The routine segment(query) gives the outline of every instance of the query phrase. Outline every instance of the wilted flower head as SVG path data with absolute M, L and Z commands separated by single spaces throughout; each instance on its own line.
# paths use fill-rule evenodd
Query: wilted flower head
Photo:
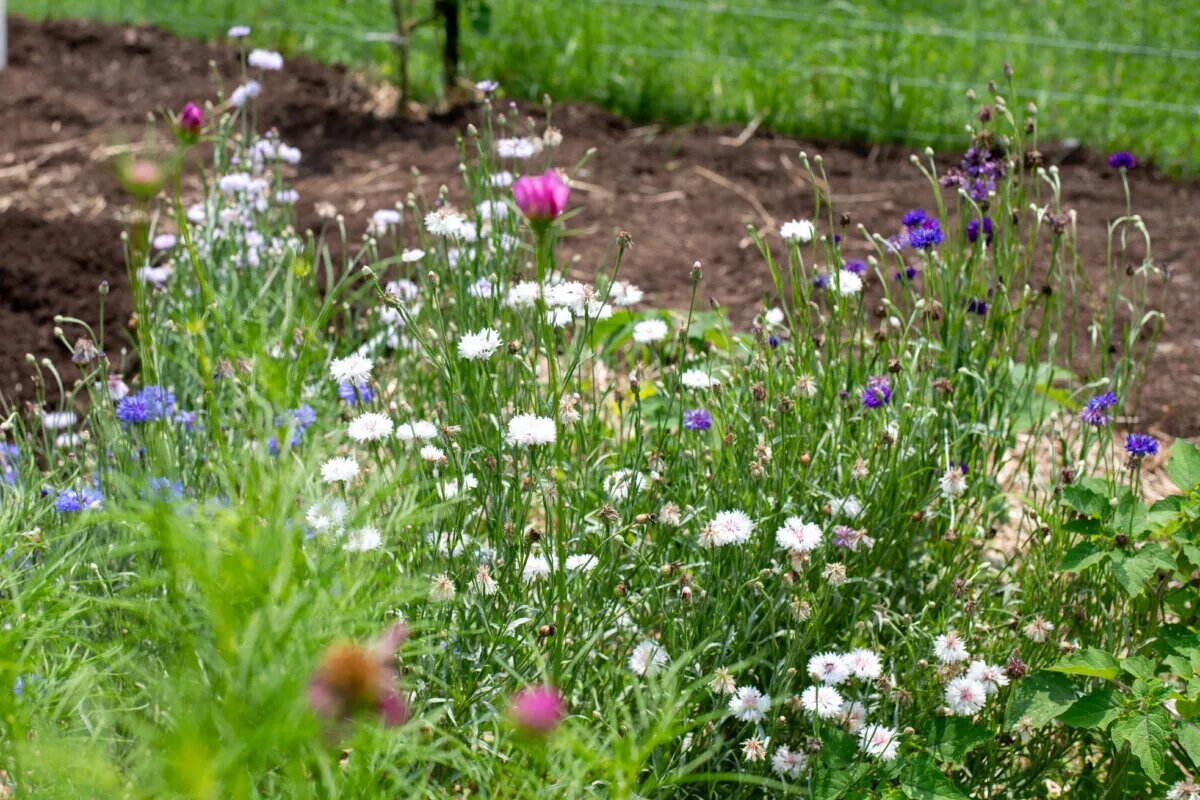
M 958 497 L 964 494 L 967 488 L 966 476 L 961 466 L 952 464 L 940 478 L 940 486 L 943 496 L 949 498 Z
M 564 210 L 569 200 L 570 189 L 557 173 L 552 169 L 537 177 L 526 176 L 519 179 L 513 184 L 512 190 L 515 202 L 520 210 L 532 223 L 544 225 L 558 218 Z
M 566 716 L 566 704 L 560 693 L 552 686 L 547 684 L 523 689 L 513 695 L 509 703 L 509 717 L 516 728 L 524 733 L 544 736 L 553 731 Z
M 408 708 L 397 687 L 398 674 L 394 662 L 395 653 L 408 635 L 407 626 L 397 625 L 389 629 L 370 647 L 350 642 L 334 644 L 326 651 L 309 683 L 307 693 L 309 705 L 318 715 L 331 719 L 345 719 L 364 712 L 377 714 L 387 727 L 403 724 L 408 718 Z

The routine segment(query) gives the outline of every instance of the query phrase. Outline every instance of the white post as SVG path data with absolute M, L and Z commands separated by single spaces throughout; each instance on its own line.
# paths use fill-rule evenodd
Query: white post
M 7 59 L 7 19 L 5 7 L 6 3 L 5 0 L 0 0 L 0 71 L 6 68 Z

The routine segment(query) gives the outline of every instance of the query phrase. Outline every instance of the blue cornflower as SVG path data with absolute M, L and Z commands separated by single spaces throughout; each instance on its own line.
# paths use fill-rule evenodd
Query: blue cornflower
M 1136 459 L 1156 455 L 1159 449 L 1159 445 L 1156 439 L 1152 436 L 1146 434 L 1136 433 L 1131 433 L 1126 436 L 1125 448 L 1131 457 Z
M 148 409 L 151 419 L 160 419 L 168 417 L 173 410 L 175 403 L 175 394 L 154 384 L 143 388 L 140 393 Z
M 929 218 L 908 230 L 908 242 L 914 249 L 926 249 L 940 244 L 944 239 L 944 234 L 937 219 Z
M 165 477 L 157 477 L 148 480 L 148 486 L 153 497 L 164 500 L 179 499 L 183 497 L 184 489 L 182 482 L 178 479 L 173 481 Z
M 780 340 L 774 335 L 768 335 L 768 342 L 769 346 L 773 349 L 777 348 L 780 344 Z
M 684 411 L 683 416 L 683 427 L 688 430 L 693 430 L 706 431 L 710 429 L 712 424 L 712 416 L 706 409 L 696 409 Z
M 348 404 L 353 405 L 359 402 L 367 404 L 373 401 L 374 397 L 374 391 L 367 385 L 356 386 L 354 383 L 344 382 L 339 384 L 338 389 L 339 397 Z
M 846 262 L 843 268 L 847 271 L 861 276 L 867 272 L 867 264 L 861 260 L 855 259 Z
M 62 513 L 77 513 L 87 510 L 94 510 L 102 508 L 103 495 L 98 489 L 86 488 L 80 491 L 72 489 L 60 490 L 55 503 L 56 510 Z
M 1095 427 L 1103 427 L 1111 422 L 1111 418 L 1105 411 L 1118 403 L 1118 399 L 1114 393 L 1110 391 L 1092 398 L 1087 401 L 1084 408 L 1079 415 L 1084 422 Z
M 127 425 L 143 423 L 152 419 L 150 407 L 142 393 L 138 392 L 126 396 L 119 401 L 116 410 L 116 418 Z
M 861 396 L 863 407 L 874 409 L 889 404 L 892 396 L 892 390 L 887 376 L 874 376 L 869 378 Z
M 1115 169 L 1123 169 L 1128 170 L 1133 169 L 1136 165 L 1136 159 L 1130 152 L 1121 151 L 1112 154 L 1109 158 L 1109 166 Z
M 812 279 L 813 286 L 819 289 L 824 289 L 829 287 L 829 279 L 828 275 L 822 274 L 817 274 Z
M 978 219 L 973 219 L 968 222 L 966 228 L 966 236 L 968 241 L 973 244 L 977 242 L 982 231 L 985 243 L 989 245 L 993 242 L 994 234 L 993 222 L 990 218 L 986 216 L 982 218 L 982 222 Z
M 173 420 L 177 423 L 183 426 L 186 431 L 190 433 L 194 431 L 197 416 L 195 412 L 181 410 L 174 415 Z
M 293 417 L 302 430 L 316 422 L 317 418 L 316 412 L 307 404 L 303 404 L 293 411 Z
M 912 227 L 921 223 L 928 219 L 928 215 L 924 209 L 917 208 L 909 211 L 904 214 L 901 219 L 902 224 L 906 227 Z
M 894 276 L 894 279 L 898 282 L 904 280 L 908 280 L 910 281 L 916 278 L 919 273 L 916 267 L 908 266 L 902 271 L 897 271 Z
M 979 300 L 972 298 L 968 300 L 966 308 L 969 313 L 974 313 L 980 316 L 986 315 L 988 308 L 987 302 L 984 300 Z

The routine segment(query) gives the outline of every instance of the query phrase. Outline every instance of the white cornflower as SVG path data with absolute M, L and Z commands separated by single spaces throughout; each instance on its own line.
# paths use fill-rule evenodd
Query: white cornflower
M 491 577 L 489 569 L 486 564 L 480 564 L 472 581 L 472 588 L 475 593 L 480 595 L 487 596 L 493 595 L 497 592 L 498 588 L 495 580 Z
M 411 442 L 415 440 L 428 441 L 436 437 L 438 432 L 436 426 L 431 422 L 424 420 L 415 420 L 408 423 L 402 423 L 396 427 L 396 437 L 402 441 Z
M 270 51 L 263 49 L 254 49 L 249 54 L 247 58 L 247 64 L 251 67 L 269 71 L 278 71 L 282 69 L 284 64 L 283 57 L 278 52 Z
M 343 546 L 346 550 L 359 552 L 379 549 L 382 545 L 382 538 L 378 529 L 372 526 L 367 526 L 350 532 L 346 535 Z
M 58 447 L 73 447 L 79 445 L 84 439 L 77 433 L 73 432 L 66 432 L 55 437 L 55 445 Z
M 1027 638 L 1036 643 L 1044 643 L 1049 638 L 1049 634 L 1053 631 L 1055 627 L 1053 623 L 1046 620 L 1040 616 L 1037 616 L 1023 628 L 1023 633 Z
M 844 657 L 844 662 L 854 676 L 863 680 L 876 680 L 882 675 L 882 665 L 879 656 L 874 652 L 865 648 L 858 648 L 847 653 Z
M 802 397 L 809 398 L 816 396 L 818 389 L 816 381 L 811 374 L 802 374 L 797 377 L 796 384 L 796 390 Z
M 321 467 L 321 475 L 323 480 L 328 483 L 347 482 L 357 476 L 359 470 L 356 460 L 351 457 L 335 457 L 324 462 Z
M 681 381 L 684 386 L 688 388 L 699 389 L 711 389 L 713 381 L 704 370 L 692 368 L 686 371 L 681 376 Z
M 718 512 L 708 526 L 712 531 L 715 545 L 720 546 L 731 544 L 743 544 L 748 541 L 753 531 L 753 523 L 747 514 L 738 510 Z
M 669 329 L 667 325 L 664 321 L 657 319 L 648 319 L 637 323 L 634 327 L 632 335 L 635 342 L 643 344 L 650 344 L 661 340 L 667 337 L 669 333 Z
M 478 487 L 478 480 L 472 473 L 464 473 L 459 480 L 449 480 L 442 484 L 441 491 L 442 497 L 447 500 L 451 499 L 458 495 L 460 491 L 460 482 L 462 491 L 469 491 Z
M 830 277 L 830 288 L 842 296 L 850 296 L 860 294 L 863 288 L 863 283 L 861 278 L 857 274 L 844 270 L 836 270 Z
M 852 520 L 857 518 L 863 513 L 863 506 L 856 496 L 851 495 L 844 498 L 834 498 L 830 504 L 832 512 L 836 516 L 843 516 Z
M 563 307 L 549 308 L 546 313 L 547 322 L 555 328 L 563 328 L 571 324 L 574 320 L 574 316 L 569 308 Z
M 246 191 L 251 186 L 251 177 L 248 173 L 242 172 L 235 172 L 220 177 L 218 181 L 218 185 L 221 191 L 227 194 L 231 195 Z
M 230 95 L 229 101 L 232 106 L 236 108 L 242 108 L 248 100 L 259 97 L 261 93 L 261 86 L 256 80 L 247 80 L 246 82 L 236 87 Z
M 518 446 L 534 446 L 548 444 L 555 442 L 557 437 L 556 424 L 552 418 L 544 417 L 531 414 L 519 414 L 510 419 L 507 426 L 506 441 L 510 444 Z
M 531 281 L 522 281 L 510 287 L 506 295 L 506 305 L 516 308 L 533 306 L 542 292 L 540 285 Z
M 638 493 L 644 488 L 646 480 L 642 473 L 627 469 L 618 469 L 604 478 L 604 490 L 611 499 L 618 501 L 623 500 L 630 496 Z
M 410 264 L 421 260 L 425 255 L 425 251 L 414 248 L 410 249 L 406 248 L 401 253 L 400 258 L 402 263 Z
M 954 465 L 947 470 L 940 479 L 940 486 L 943 496 L 950 498 L 958 497 L 964 494 L 967 488 L 967 483 L 965 474 L 960 466 Z
M 543 556 L 539 555 L 531 555 L 526 561 L 523 571 L 523 576 L 527 583 L 549 577 L 551 570 L 550 562 Z
M 511 186 L 514 181 L 514 175 L 509 171 L 505 170 L 493 174 L 490 178 L 491 185 L 496 188 L 507 188 Z
M 804 772 L 808 763 L 808 759 L 806 755 L 798 751 L 791 751 L 787 746 L 778 746 L 775 750 L 771 760 L 772 770 L 782 777 L 789 778 L 799 778 Z
M 502 201 L 490 201 L 484 200 L 478 204 L 476 208 L 479 218 L 484 221 L 489 221 L 494 220 L 499 221 L 505 219 L 509 211 L 508 205 Z
M 579 554 L 568 556 L 565 562 L 565 566 L 568 571 L 577 572 L 589 572 L 598 564 L 596 556 L 589 554 Z
M 682 521 L 682 513 L 679 507 L 675 503 L 667 502 L 659 510 L 658 516 L 660 524 L 671 527 L 678 527 Z
M 815 231 L 815 227 L 811 221 L 807 220 L 791 220 L 783 224 L 780 229 L 781 238 L 787 241 L 794 241 L 801 244 L 806 244 L 812 241 Z
M 502 345 L 499 333 L 491 328 L 485 328 L 476 332 L 462 336 L 458 343 L 458 353 L 460 357 L 470 360 L 483 360 L 491 357 Z
M 725 667 L 716 669 L 712 680 L 709 684 L 710 689 L 717 694 L 733 694 L 736 690 L 736 686 L 732 675 Z
M 818 525 L 806 522 L 798 517 L 789 517 L 776 532 L 776 542 L 780 548 L 793 552 L 811 552 L 821 545 L 822 531 Z
M 767 325 L 776 326 L 781 325 L 785 319 L 785 315 L 782 309 L 777 307 L 773 307 L 765 312 L 764 319 Z
M 373 364 L 372 360 L 358 355 L 352 355 L 344 358 L 334 359 L 330 365 L 330 373 L 333 379 L 339 383 L 349 383 L 356 386 L 362 386 L 369 380 Z
M 771 700 L 769 696 L 752 686 L 744 686 L 738 688 L 728 704 L 729 711 L 736 718 L 744 722 L 761 722 L 770 710 Z
M 284 189 L 276 192 L 274 196 L 277 203 L 284 205 L 294 205 L 299 199 L 300 195 L 295 189 Z
M 366 412 L 351 421 L 348 427 L 348 436 L 357 442 L 377 441 L 389 437 L 393 430 L 393 423 L 386 415 L 375 412 Z
M 43 427 L 48 430 L 58 430 L 74 426 L 79 419 L 74 411 L 55 411 L 53 412 L 43 412 L 42 419 Z
M 402 215 L 400 211 L 392 208 L 378 209 L 372 214 L 370 226 L 373 230 L 381 231 L 385 231 L 390 227 L 399 224 L 402 219 Z
M 236 25 L 229 28 L 227 32 L 228 37 L 236 39 L 240 38 L 244 38 L 250 35 L 251 31 L 250 27 L 242 25 Z
M 1192 780 L 1178 780 L 1166 794 L 1166 800 L 1200 800 L 1200 785 Z
M 339 499 L 335 499 L 327 501 L 318 501 L 313 503 L 306 512 L 305 519 L 308 525 L 316 532 L 323 532 L 327 530 L 340 530 L 348 515 L 348 508 L 345 502 Z
M 963 676 L 951 680 L 947 685 L 945 691 L 945 700 L 948 707 L 956 714 L 962 716 L 970 716 L 982 709 L 986 701 L 987 693 L 982 683 L 967 676 Z
M 434 602 L 448 602 L 453 600 L 456 595 L 456 590 L 453 582 L 446 574 L 439 574 L 432 579 L 429 594 L 430 600 Z
M 442 463 L 447 461 L 446 455 L 442 449 L 430 444 L 426 444 L 419 450 L 419 454 L 423 460 L 429 463 Z
M 585 285 L 578 281 L 563 281 L 546 287 L 544 291 L 544 300 L 549 307 L 571 307 L 583 302 L 586 292 Z
M 465 236 L 468 226 L 467 220 L 451 207 L 447 206 L 426 214 L 424 221 L 425 227 L 431 234 L 444 237 L 459 238 Z
M 1009 685 L 1009 678 L 1001 667 L 994 665 L 990 665 L 982 661 L 974 661 L 969 664 L 966 676 L 979 682 L 984 688 L 987 695 L 994 695 L 1003 687 Z
M 173 248 L 177 243 L 177 238 L 174 234 L 166 233 L 155 235 L 152 241 L 152 247 L 156 250 L 168 250 Z
M 638 287 L 626 281 L 617 281 L 610 287 L 609 297 L 612 303 L 617 306 L 623 307 L 627 307 L 635 305 L 644 299 L 644 292 Z
M 866 722 L 868 711 L 866 707 L 863 703 L 855 701 L 846 701 L 842 707 L 840 717 L 848 732 L 852 733 L 856 733 L 860 731 Z
M 669 657 L 665 650 L 655 642 L 648 640 L 644 640 L 636 646 L 630 656 L 628 666 L 631 671 L 638 675 L 648 675 L 653 674 L 669 662 Z
M 537 151 L 537 147 L 533 140 L 525 137 L 511 137 L 497 140 L 495 144 L 497 155 L 500 158 L 523 160 L 531 158 Z
M 865 753 L 882 761 L 891 761 L 897 756 L 899 742 L 899 734 L 895 729 L 880 725 L 872 725 L 862 729 L 859 733 L 859 747 Z
M 768 740 L 755 736 L 742 741 L 742 747 L 743 757 L 749 762 L 756 762 L 765 760 L 767 749 Z
M 961 636 L 952 630 L 936 637 L 934 645 L 934 655 L 942 664 L 950 664 L 965 661 L 971 656 Z
M 807 672 L 812 678 L 826 685 L 838 685 L 844 682 L 850 677 L 851 671 L 842 654 L 834 652 L 827 652 L 815 655 L 808 661 Z
M 809 713 L 814 713 L 822 719 L 833 719 L 839 717 L 844 703 L 843 698 L 835 688 L 828 686 L 810 686 L 801 693 L 801 704 Z

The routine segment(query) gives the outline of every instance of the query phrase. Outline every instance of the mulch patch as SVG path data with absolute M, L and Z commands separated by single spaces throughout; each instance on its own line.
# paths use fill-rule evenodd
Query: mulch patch
M 96 322 L 96 287 L 104 279 L 113 287 L 106 306 L 108 330 L 123 329 L 131 309 L 119 233 L 130 209 L 114 179 L 110 156 L 144 135 L 148 115 L 214 96 L 214 72 L 232 88 L 239 73 L 236 48 L 184 40 L 156 29 L 113 26 L 81 21 L 35 23 L 14 17 L 10 22 L 10 68 L 0 75 L 0 342 L 0 393 L 30 397 L 28 352 L 49 357 L 72 375 L 68 354 L 53 338 L 53 317 L 60 313 Z M 932 204 L 929 185 L 900 149 L 809 142 L 724 128 L 637 125 L 583 104 L 556 107 L 552 122 L 565 133 L 561 164 L 572 163 L 591 147 L 599 149 L 580 175 L 572 201 L 584 207 L 566 246 L 583 277 L 609 261 L 617 231 L 629 231 L 635 243 L 621 274 L 646 289 L 649 301 L 675 307 L 686 305 L 692 261 L 704 263 L 703 305 L 715 298 L 740 321 L 748 320 L 770 291 L 770 276 L 746 234 L 746 224 L 774 225 L 811 210 L 812 190 L 796 159 L 801 150 L 822 154 L 837 208 L 872 230 L 890 231 L 905 208 Z M 317 224 L 316 202 L 329 202 L 344 214 L 356 236 L 373 210 L 391 206 L 414 190 L 432 198 L 441 184 L 456 186 L 456 137 L 473 111 L 442 118 L 409 119 L 377 113 L 381 95 L 370 82 L 343 69 L 298 60 L 265 79 L 259 118 L 305 152 L 294 183 L 301 194 L 300 223 Z M 1197 271 L 1188 257 L 1200 247 L 1200 183 L 1168 181 L 1141 167 L 1131 175 L 1134 205 L 1153 235 L 1155 260 L 1171 273 L 1166 325 L 1142 400 L 1138 427 L 1175 435 L 1200 435 L 1200 315 L 1193 313 L 1200 296 Z M 1124 212 L 1120 183 L 1101 158 L 1047 147 L 1061 168 L 1064 203 L 1079 213 L 1080 248 L 1085 270 L 1096 287 L 1104 283 L 1107 222 Z

